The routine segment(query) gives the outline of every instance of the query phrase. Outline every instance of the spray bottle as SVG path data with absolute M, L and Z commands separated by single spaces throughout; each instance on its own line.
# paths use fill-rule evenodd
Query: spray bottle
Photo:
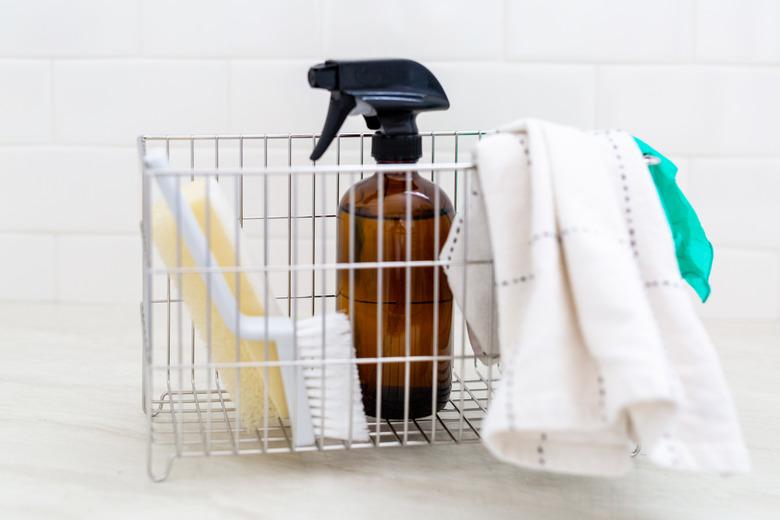
M 451 384 L 450 337 L 452 313 L 452 295 L 442 270 L 430 266 L 414 267 L 406 266 L 374 269 L 340 269 L 337 276 L 337 307 L 342 311 L 351 314 L 357 357 L 406 358 L 401 360 L 358 365 L 364 404 L 367 415 L 395 419 L 423 417 L 443 408 L 449 396 Z M 373 130 L 371 153 L 378 164 L 415 164 L 422 155 L 422 140 L 416 125 L 416 114 L 425 111 L 448 109 L 449 102 L 439 82 L 427 68 L 411 60 L 387 59 L 355 61 L 328 61 L 310 68 L 308 78 L 310 86 L 331 91 L 330 104 L 321 137 L 311 155 L 312 160 L 320 159 L 336 135 L 348 115 L 363 115 L 368 128 Z M 355 184 L 341 199 L 338 213 L 337 262 L 399 262 L 435 260 L 447 237 L 454 214 L 452 204 L 444 192 L 416 172 L 379 172 Z M 431 356 L 442 357 L 433 363 Z M 429 359 L 415 361 L 415 356 Z

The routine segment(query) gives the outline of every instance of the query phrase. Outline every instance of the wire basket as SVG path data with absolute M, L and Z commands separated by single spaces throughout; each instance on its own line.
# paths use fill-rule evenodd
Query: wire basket
M 368 448 L 476 442 L 499 374 L 496 366 L 479 364 L 470 345 L 465 321 L 458 307 L 453 304 L 451 334 L 452 389 L 445 408 L 427 417 L 410 419 L 368 418 L 370 441 L 330 440 L 319 435 L 313 446 L 295 447 L 288 419 L 264 419 L 262 427 L 246 428 L 238 414 L 240 396 L 231 396 L 220 380 L 217 368 L 247 369 L 247 361 L 220 364 L 213 361 L 211 338 L 200 339 L 175 279 L 184 270 L 166 267 L 155 250 L 152 234 L 152 207 L 161 195 L 155 181 L 160 172 L 142 165 L 143 302 L 140 308 L 143 326 L 143 369 L 142 402 L 148 425 L 148 475 L 155 481 L 166 479 L 176 458 L 190 456 L 239 455 L 298 451 Z M 336 310 L 336 272 L 356 269 L 355 262 L 336 262 L 336 222 L 340 199 L 364 176 L 388 171 L 388 166 L 365 165 L 371 134 L 342 133 L 325 156 L 315 166 L 307 157 L 319 137 L 315 134 L 253 135 L 148 135 L 139 137 L 139 150 L 142 160 L 150 150 L 164 150 L 169 162 L 168 175 L 176 175 L 182 184 L 200 178 L 213 178 L 230 194 L 236 217 L 235 259 L 241 249 L 260 261 L 230 267 L 230 273 L 254 272 L 264 276 L 280 307 L 294 320 Z M 416 171 L 428 178 L 452 199 L 456 212 L 464 206 L 474 168 L 470 162 L 459 162 L 461 153 L 482 136 L 481 131 L 422 133 L 424 156 L 416 165 L 393 165 L 393 171 Z M 407 262 L 377 262 L 374 269 L 417 266 L 407 257 Z M 354 358 L 343 362 L 352 364 L 388 362 L 380 358 Z M 392 361 L 409 364 L 424 358 L 408 355 Z M 435 259 L 427 263 L 437 272 L 449 263 Z M 259 361 L 252 366 L 268 366 L 271 362 Z M 229 269 L 211 268 L 223 273 Z M 491 284 L 490 280 L 473 281 Z

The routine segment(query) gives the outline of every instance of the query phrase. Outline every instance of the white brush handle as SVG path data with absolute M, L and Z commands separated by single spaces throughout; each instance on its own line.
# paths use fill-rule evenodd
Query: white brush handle
M 278 316 L 251 316 L 241 313 L 236 301 L 221 272 L 211 272 L 206 269 L 219 266 L 208 246 L 207 241 L 189 205 L 183 199 L 174 176 L 155 175 L 161 191 L 171 211 L 180 223 L 179 230 L 184 241 L 196 266 L 204 270 L 200 272 L 210 290 L 212 300 L 227 327 L 240 338 L 253 341 L 269 339 L 275 342 L 279 361 L 286 362 L 295 361 L 294 344 L 295 331 L 293 322 L 289 318 Z M 302 366 L 281 365 L 282 378 L 293 431 L 293 441 L 295 446 L 307 446 L 314 443 L 314 433 Z M 169 162 L 164 154 L 150 153 L 145 156 L 145 164 L 148 169 L 160 170 L 166 167 Z M 208 184 L 206 190 L 211 188 Z

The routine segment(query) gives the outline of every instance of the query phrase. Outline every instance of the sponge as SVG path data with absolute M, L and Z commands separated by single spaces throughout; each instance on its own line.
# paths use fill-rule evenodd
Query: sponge
M 209 301 L 205 279 L 198 272 L 171 275 L 173 281 L 180 284 L 180 293 L 201 339 L 207 342 L 210 324 L 212 361 L 219 363 L 263 362 L 267 351 L 269 362 L 278 360 L 276 346 L 271 340 L 267 346 L 261 341 L 242 340 L 238 341 L 240 356 L 236 353 L 237 337 L 224 322 L 213 301 Z M 251 265 L 242 253 L 241 258 L 236 258 L 235 235 L 235 223 L 232 209 L 228 206 L 216 181 L 211 178 L 181 181 L 182 203 L 189 206 L 205 236 L 209 237 L 212 256 L 221 268 Z M 288 413 L 280 370 L 276 367 L 218 368 L 220 381 L 234 399 L 240 394 L 239 414 L 243 425 L 252 429 L 262 427 L 266 386 L 269 398 L 269 419 L 273 417 L 286 418 Z M 192 268 L 196 266 L 183 240 L 178 237 L 176 218 L 163 199 L 153 206 L 152 225 L 153 239 L 163 261 L 170 268 Z M 280 315 L 274 299 L 257 273 L 224 272 L 224 279 L 234 297 L 239 286 L 240 312 L 248 316 Z M 270 309 L 263 309 L 263 295 L 267 296 Z M 177 266 L 177 240 L 180 240 L 180 261 Z M 268 377 L 267 386 L 263 378 L 266 372 Z M 210 316 L 206 315 L 210 305 Z

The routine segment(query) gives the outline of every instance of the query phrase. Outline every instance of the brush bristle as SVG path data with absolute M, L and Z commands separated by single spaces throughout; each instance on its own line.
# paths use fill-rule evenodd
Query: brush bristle
M 304 375 L 315 434 L 320 437 L 345 440 L 368 441 L 369 437 L 360 384 L 356 365 L 351 362 L 324 364 L 319 363 L 322 359 L 338 360 L 352 360 L 355 356 L 350 321 L 346 315 L 341 313 L 332 313 L 297 321 L 298 354 L 300 359 L 318 362 L 304 368 Z

